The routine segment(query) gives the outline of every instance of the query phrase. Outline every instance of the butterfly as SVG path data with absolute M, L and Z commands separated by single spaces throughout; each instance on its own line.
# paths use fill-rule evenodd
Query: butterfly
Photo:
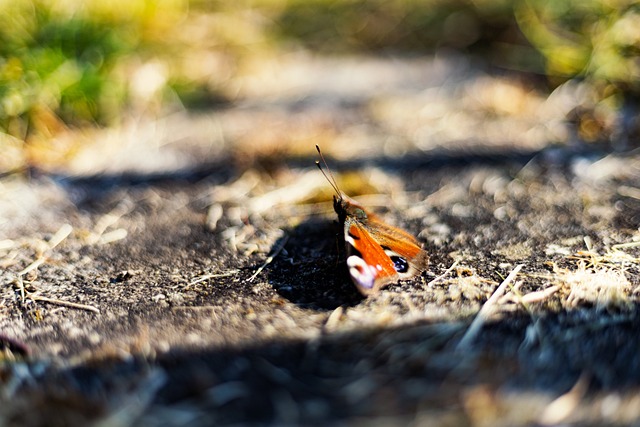
M 351 278 L 357 289 L 365 296 L 375 294 L 382 288 L 392 283 L 421 274 L 428 265 L 429 258 L 427 252 L 422 248 L 415 237 L 403 230 L 387 224 L 376 215 L 368 211 L 360 204 L 340 191 L 336 181 L 323 156 L 320 147 L 315 145 L 326 171 L 324 171 L 319 160 L 315 163 L 337 194 L 333 196 L 333 206 L 344 229 L 344 238 L 347 256 L 346 261 Z

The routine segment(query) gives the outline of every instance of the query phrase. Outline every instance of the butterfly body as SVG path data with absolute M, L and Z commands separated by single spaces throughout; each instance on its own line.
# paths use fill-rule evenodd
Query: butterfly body
M 344 228 L 344 237 L 347 254 L 346 260 L 350 275 L 358 290 L 365 296 L 376 293 L 379 289 L 398 280 L 411 278 L 421 273 L 428 266 L 428 255 L 420 246 L 418 241 L 412 235 L 401 229 L 392 226 L 384 222 L 376 215 L 368 211 L 356 201 L 340 193 L 334 199 L 334 208 Z

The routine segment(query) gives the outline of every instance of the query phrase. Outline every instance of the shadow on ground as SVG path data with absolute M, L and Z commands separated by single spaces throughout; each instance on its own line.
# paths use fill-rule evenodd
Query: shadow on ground
M 72 369 L 41 370 L 38 363 L 15 363 L 2 367 L 5 375 L 21 376 L 12 392 L 12 405 L 5 405 L 1 411 L 8 425 L 40 425 L 45 418 L 53 425 L 78 425 L 98 419 L 143 425 L 215 425 L 300 423 L 313 424 L 381 417 L 398 423 L 420 417 L 427 422 L 437 422 L 444 415 L 462 425 L 473 425 L 474 412 L 469 406 L 472 395 L 482 389 L 492 398 L 484 403 L 487 411 L 498 415 L 506 403 L 519 413 L 520 421 L 535 421 L 552 399 L 572 389 L 578 381 L 583 381 L 582 402 L 574 408 L 578 414 L 591 399 L 592 404 L 614 389 L 620 405 L 640 387 L 640 358 L 635 341 L 627 338 L 640 328 L 640 319 L 634 314 L 599 314 L 595 324 L 593 311 L 579 310 L 535 319 L 520 315 L 485 325 L 475 344 L 461 352 L 455 348 L 466 329 L 464 324 L 419 322 L 397 327 L 360 330 L 320 336 L 316 339 L 278 342 L 238 349 L 174 350 L 155 359 L 97 360 Z M 535 323 L 538 335 L 532 339 L 531 329 Z
M 340 228 L 336 222 L 331 220 L 314 218 L 303 222 L 294 228 L 285 231 L 285 235 L 272 246 L 276 250 L 284 244 L 282 252 L 268 269 L 268 281 L 280 296 L 301 307 L 324 310 L 332 310 L 340 306 L 354 306 L 364 299 L 352 284 L 344 260 L 344 252 L 339 235 Z

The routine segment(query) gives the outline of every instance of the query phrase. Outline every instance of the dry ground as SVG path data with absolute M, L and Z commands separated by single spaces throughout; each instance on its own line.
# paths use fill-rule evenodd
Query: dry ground
M 162 425 L 295 424 L 490 426 L 577 424 L 632 424 L 640 421 L 640 376 L 638 296 L 640 194 L 638 177 L 640 157 L 636 152 L 605 153 L 577 142 L 563 115 L 580 103 L 580 88 L 568 85 L 547 99 L 521 81 L 487 75 L 461 59 L 297 58 L 294 66 L 256 77 L 250 97 L 215 110 L 177 113 L 158 120 L 138 119 L 120 129 L 103 131 L 68 165 L 0 179 L 1 346 L 0 419 L 3 425 Z M 330 188 L 315 167 L 315 143 L 321 144 L 345 192 L 418 236 L 431 256 L 430 270 L 421 277 L 389 287 L 376 296 L 363 300 L 351 285 L 338 248 Z M 282 83 L 278 93 L 259 88 L 273 88 L 275 75 Z

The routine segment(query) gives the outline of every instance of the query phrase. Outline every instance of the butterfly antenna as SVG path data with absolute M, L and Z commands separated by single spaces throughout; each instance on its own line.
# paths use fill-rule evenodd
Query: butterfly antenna
M 343 197 L 341 192 L 337 184 L 337 182 L 328 165 L 321 151 L 320 147 L 316 144 L 316 148 L 327 172 L 321 167 L 320 161 L 315 161 L 316 165 L 330 184 L 334 189 L 338 195 L 338 196 Z

